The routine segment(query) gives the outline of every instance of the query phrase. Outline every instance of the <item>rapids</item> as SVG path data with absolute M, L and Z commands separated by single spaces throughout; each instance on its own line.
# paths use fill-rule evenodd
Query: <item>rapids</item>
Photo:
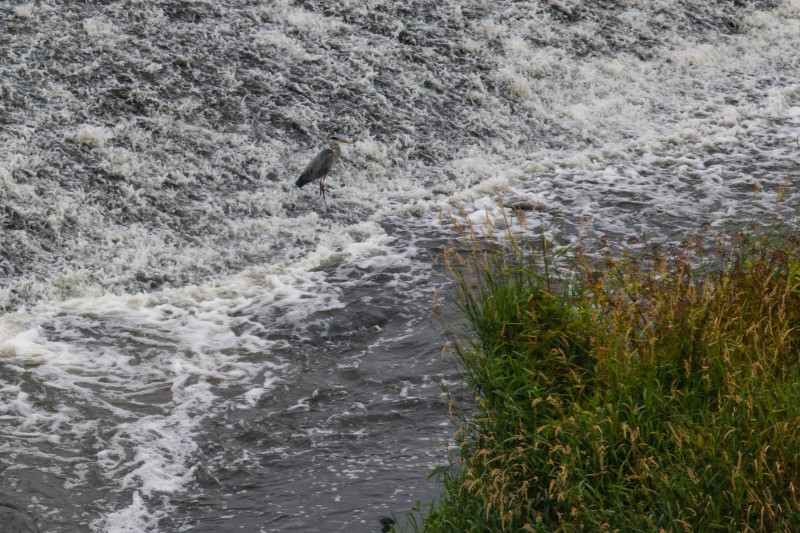
M 564 245 L 588 230 L 620 240 L 633 235 L 672 241 L 703 226 L 728 233 L 749 222 L 797 221 L 800 191 L 795 178 L 800 147 L 800 1 L 602 0 L 477 1 L 312 0 L 5 0 L 0 7 L 0 517 L 18 531 L 380 531 L 379 518 L 434 499 L 439 488 L 424 475 L 445 460 L 451 432 L 441 384 L 460 394 L 458 370 L 442 350 L 441 326 L 430 315 L 435 292 L 447 291 L 447 279 L 431 260 L 452 236 L 439 215 L 461 210 L 475 223 L 504 220 L 496 196 L 535 207 L 527 232 L 544 223 Z M 327 182 L 328 201 L 293 182 L 333 132 L 354 137 Z

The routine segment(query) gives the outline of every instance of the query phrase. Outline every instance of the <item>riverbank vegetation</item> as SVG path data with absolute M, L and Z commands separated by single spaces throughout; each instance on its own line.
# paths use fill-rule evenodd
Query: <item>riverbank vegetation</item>
M 502 241 L 478 238 L 475 227 L 456 224 L 463 244 L 443 256 L 457 284 L 457 303 L 472 328 L 468 335 L 452 334 L 451 345 L 475 401 L 465 413 L 452 401 L 457 452 L 451 465 L 436 472 L 444 482 L 444 495 L 421 514 L 414 528 L 430 532 L 543 531 L 800 531 L 800 242 L 791 232 L 769 231 L 769 236 L 751 233 L 716 239 L 707 231 L 670 246 L 632 240 L 615 252 L 607 241 L 562 251 L 551 250 L 544 239 L 529 248 L 509 232 Z

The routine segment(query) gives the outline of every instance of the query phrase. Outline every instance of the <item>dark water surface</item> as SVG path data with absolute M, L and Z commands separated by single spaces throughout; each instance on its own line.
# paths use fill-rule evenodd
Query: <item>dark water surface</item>
M 284 331 L 271 333 L 291 345 L 286 357 L 296 361 L 296 369 L 250 407 L 234 404 L 243 390 L 231 391 L 227 398 L 234 406 L 205 423 L 199 441 L 204 470 L 196 487 L 185 495 L 188 512 L 178 520 L 164 520 L 161 527 L 198 531 L 243 530 L 296 531 L 379 531 L 378 518 L 410 509 L 418 499 L 429 500 L 438 495 L 439 486 L 425 478 L 433 465 L 443 463 L 452 427 L 445 419 L 447 404 L 439 386 L 446 383 L 455 393 L 460 389 L 454 361 L 443 352 L 444 339 L 440 322 L 431 316 L 433 289 L 444 284 L 442 272 L 417 272 L 407 264 L 385 265 L 349 264 L 333 270 L 328 282 L 339 288 L 340 308 L 307 314 L 301 327 L 289 323 Z M 255 305 L 245 312 L 256 322 L 267 323 L 274 319 L 272 308 Z

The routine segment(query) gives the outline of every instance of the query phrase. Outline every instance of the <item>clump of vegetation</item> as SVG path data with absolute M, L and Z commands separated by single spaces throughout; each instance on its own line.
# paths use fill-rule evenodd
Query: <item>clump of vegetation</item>
M 444 256 L 457 284 L 457 303 L 473 330 L 467 338 L 452 336 L 451 343 L 475 402 L 468 414 L 456 415 L 458 456 L 453 465 L 439 470 L 445 490 L 441 500 L 432 505 L 416 528 L 428 531 L 800 531 L 800 241 L 790 234 L 767 237 L 743 234 L 709 243 L 708 235 L 693 236 L 675 247 L 633 242 L 616 254 L 603 242 L 599 253 L 552 251 L 546 244 L 527 249 L 509 232 L 501 242 L 478 238 L 473 227 L 458 225 L 464 245 Z

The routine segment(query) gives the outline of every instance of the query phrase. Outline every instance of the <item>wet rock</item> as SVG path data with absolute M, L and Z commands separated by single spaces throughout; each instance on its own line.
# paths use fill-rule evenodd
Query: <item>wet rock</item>
M 382 527 L 381 532 L 382 533 L 388 533 L 392 531 L 392 527 L 395 523 L 395 522 L 392 518 L 384 517 L 379 520 L 380 523 Z
M 531 212 L 535 210 L 536 206 L 534 203 L 530 202 L 523 201 L 519 201 L 511 204 L 507 206 L 513 210 L 525 211 L 529 211 Z

